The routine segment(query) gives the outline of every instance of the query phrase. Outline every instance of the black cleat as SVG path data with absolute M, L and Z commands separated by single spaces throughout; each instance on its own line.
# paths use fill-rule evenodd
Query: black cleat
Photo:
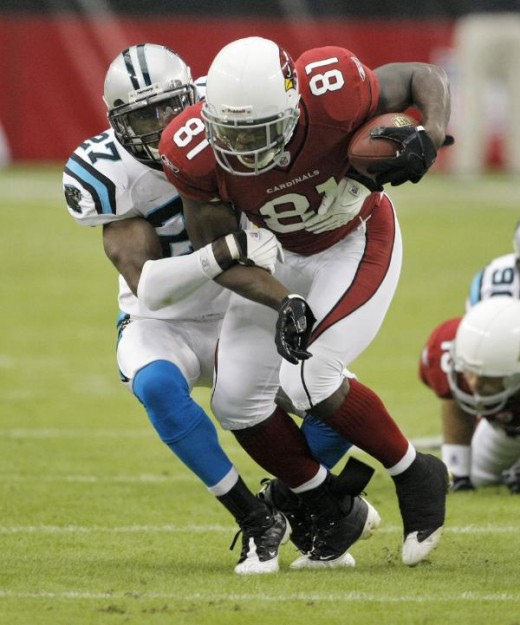
M 351 510 L 339 518 L 331 518 L 324 515 L 316 519 L 316 527 L 313 546 L 309 553 L 300 557 L 291 564 L 292 569 L 305 569 L 351 567 L 355 566 L 355 560 L 347 550 L 360 539 L 368 539 L 380 524 L 380 516 L 372 505 L 360 497 L 349 497 L 351 504 Z
M 299 497 L 288 488 L 284 483 L 277 479 L 272 479 L 266 478 L 261 482 L 263 487 L 257 495 L 259 499 L 263 501 L 272 509 L 276 509 L 283 513 L 290 525 L 291 529 L 290 540 L 303 555 L 311 551 L 314 531 L 314 519 Z
M 283 514 L 276 510 L 272 511 L 266 507 L 266 509 L 249 514 L 240 524 L 240 529 L 231 546 L 232 550 L 240 533 L 242 533 L 242 551 L 238 562 L 234 569 L 235 573 L 244 575 L 271 573 L 279 571 L 279 546 L 287 542 L 291 529 Z
M 440 539 L 445 520 L 446 500 L 449 484 L 449 475 L 446 467 L 441 460 L 432 455 L 417 452 L 416 458 L 409 468 L 403 473 L 394 477 L 395 485 L 404 528 L 404 540 L 402 550 L 402 561 L 409 566 L 414 566 L 423 560 L 437 545 Z
M 451 476 L 449 488 L 449 492 L 464 492 L 473 491 L 476 490 L 468 476 Z

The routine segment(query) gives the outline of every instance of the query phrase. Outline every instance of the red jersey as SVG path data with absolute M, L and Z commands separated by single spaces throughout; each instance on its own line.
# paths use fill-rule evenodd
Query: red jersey
M 225 171 L 217 164 L 213 151 L 205 137 L 204 126 L 201 116 L 202 103 L 189 107 L 171 121 L 163 132 L 159 148 L 167 177 L 184 197 L 202 202 L 221 201 L 229 203 L 242 212 L 256 225 L 271 230 L 286 249 L 307 256 L 331 247 L 360 223 L 356 219 L 336 229 L 318 234 L 305 230 L 304 220 L 316 213 L 326 191 L 346 175 L 350 165 L 347 156 L 347 147 L 353 132 L 375 114 L 379 96 L 379 87 L 375 74 L 346 49 L 332 46 L 306 51 L 296 62 L 301 96 L 299 121 L 292 137 L 285 149 L 288 153 L 289 164 L 284 167 L 279 166 L 255 176 L 237 176 Z M 381 198 L 381 193 L 372 193 L 365 201 L 359 216 L 365 220 Z
M 428 339 L 422 352 L 419 367 L 419 376 L 423 383 L 433 390 L 438 397 L 444 399 L 451 399 L 452 395 L 449 384 L 447 374 L 449 369 L 450 357 L 450 349 L 462 317 L 458 317 L 442 323 L 434 330 Z

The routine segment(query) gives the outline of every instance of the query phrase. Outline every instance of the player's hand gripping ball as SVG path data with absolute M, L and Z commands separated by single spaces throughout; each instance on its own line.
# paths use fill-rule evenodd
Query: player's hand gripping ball
M 423 127 L 413 118 L 403 113 L 388 113 L 371 119 L 357 130 L 350 142 L 348 148 L 348 157 L 353 168 L 379 185 L 390 183 L 395 186 L 407 181 L 418 182 L 435 161 L 437 153 L 437 149 Z

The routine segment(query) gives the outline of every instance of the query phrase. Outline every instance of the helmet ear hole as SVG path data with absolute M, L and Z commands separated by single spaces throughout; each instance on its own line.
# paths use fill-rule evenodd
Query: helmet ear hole
M 108 109 L 108 118 L 117 139 L 125 149 L 141 162 L 157 169 L 162 169 L 158 149 L 158 145 L 162 131 L 170 119 L 198 99 L 190 69 L 180 56 L 168 48 L 154 44 L 139 44 L 122 51 L 111 63 L 106 74 L 103 98 Z

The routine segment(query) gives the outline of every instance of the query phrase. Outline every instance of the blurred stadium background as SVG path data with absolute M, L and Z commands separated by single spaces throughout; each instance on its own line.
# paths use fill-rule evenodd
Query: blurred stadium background
M 0 92 L 0 124 L 3 128 L 3 160 L 26 161 L 63 161 L 79 142 L 105 128 L 106 118 L 101 96 L 105 71 L 110 61 L 126 46 L 144 42 L 162 43 L 180 53 L 191 65 L 194 77 L 205 74 L 211 60 L 218 50 L 229 41 L 243 36 L 260 35 L 276 40 L 296 57 L 306 48 L 326 44 L 342 45 L 356 52 L 360 59 L 371 67 L 394 61 L 426 61 L 443 65 L 450 75 L 454 100 L 452 130 L 456 135 L 457 120 L 462 113 L 457 107 L 457 67 L 453 52 L 453 31 L 457 18 L 480 8 L 519 10 L 518 0 L 418 0 L 407 2 L 348 0 L 137 0 L 2 0 L 0 7 L 0 73 L 4 87 Z M 488 149 L 488 162 L 491 167 L 500 167 L 503 100 L 500 85 L 492 86 L 489 99 L 493 112 L 485 123 L 493 123 Z

